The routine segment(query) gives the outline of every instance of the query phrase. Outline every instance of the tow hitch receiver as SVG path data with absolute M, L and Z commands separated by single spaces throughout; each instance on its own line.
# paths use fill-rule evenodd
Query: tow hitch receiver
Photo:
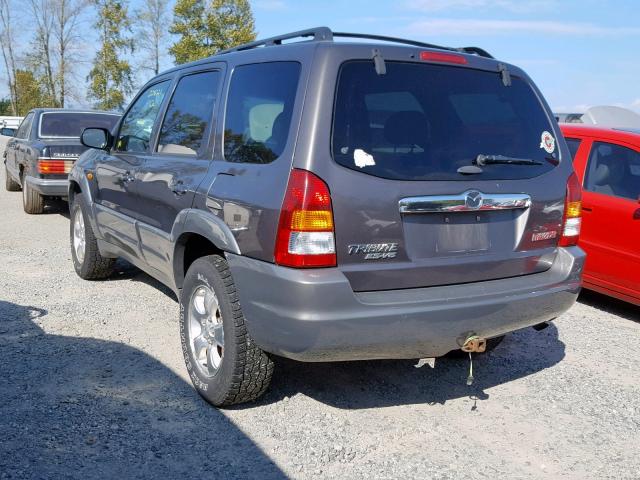
M 467 338 L 461 347 L 462 351 L 470 353 L 483 353 L 486 349 L 486 339 L 473 335 Z
M 467 386 L 471 386 L 474 382 L 473 371 L 473 366 L 472 353 L 483 353 L 486 349 L 486 339 L 479 337 L 475 335 L 470 335 L 464 342 L 461 348 L 461 350 L 468 353 L 469 357 L 469 373 L 466 382 Z

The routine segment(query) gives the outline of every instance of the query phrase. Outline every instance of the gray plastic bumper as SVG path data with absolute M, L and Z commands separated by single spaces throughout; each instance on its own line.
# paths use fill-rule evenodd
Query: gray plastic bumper
M 68 193 L 69 182 L 68 179 L 44 179 L 27 176 L 26 181 L 29 187 L 46 196 L 54 196 L 67 197 Z
M 387 291 L 354 293 L 346 277 L 337 269 L 300 270 L 287 268 L 233 254 L 226 254 L 237 287 L 249 331 L 256 343 L 265 351 L 302 361 L 330 361 L 399 358 L 418 358 L 440 356 L 458 347 L 470 333 L 489 338 L 553 319 L 572 307 L 580 290 L 581 276 L 585 255 L 579 247 L 559 248 L 555 261 L 549 270 L 542 273 L 512 278 L 449 286 Z

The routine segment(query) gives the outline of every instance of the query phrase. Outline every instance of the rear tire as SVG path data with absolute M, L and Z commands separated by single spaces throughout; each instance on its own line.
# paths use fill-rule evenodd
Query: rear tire
M 22 177 L 23 207 L 24 211 L 28 214 L 42 214 L 44 211 L 44 197 L 38 192 L 29 186 L 24 175 Z
M 20 190 L 20 184 L 12 179 L 6 165 L 5 166 L 5 185 L 6 191 L 13 192 L 21 191 Z
M 96 238 L 92 230 L 90 222 L 86 212 L 88 211 L 85 201 L 81 194 L 76 194 L 70 209 L 70 239 L 72 259 L 76 273 L 82 278 L 86 280 L 94 280 L 108 278 L 112 273 L 116 259 L 103 257 L 99 251 Z
M 211 255 L 197 259 L 189 268 L 185 278 L 180 301 L 180 333 L 183 353 L 187 369 L 196 390 L 208 402 L 218 407 L 253 401 L 262 395 L 268 387 L 273 373 L 274 365 L 270 357 L 257 346 L 248 333 L 244 316 L 239 301 L 237 291 L 226 260 L 221 255 Z

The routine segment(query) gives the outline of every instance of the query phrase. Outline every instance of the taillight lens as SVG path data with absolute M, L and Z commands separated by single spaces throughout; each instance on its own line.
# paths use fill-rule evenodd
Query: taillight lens
M 281 211 L 275 247 L 275 262 L 280 265 L 299 268 L 320 267 L 331 267 L 336 265 L 334 229 L 333 216 L 330 193 L 327 186 L 321 179 L 310 172 L 304 170 L 294 169 L 291 173 Z
M 57 160 L 45 159 L 39 158 L 37 166 L 38 172 L 42 174 L 68 174 L 71 170 L 73 163 L 72 161 L 62 160 Z
M 559 241 L 559 246 L 572 246 L 577 245 L 580 233 L 581 227 L 582 206 L 581 205 L 581 186 L 575 172 L 569 178 L 567 185 L 567 192 L 565 202 L 564 216 L 561 237 Z

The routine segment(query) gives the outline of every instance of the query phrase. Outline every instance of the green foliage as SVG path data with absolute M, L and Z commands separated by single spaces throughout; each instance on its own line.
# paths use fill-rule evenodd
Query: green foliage
M 248 0 L 177 0 L 174 9 L 174 20 L 169 32 L 178 35 L 179 39 L 169 50 L 178 65 L 210 56 L 221 50 L 255 40 L 254 19 Z
M 122 0 L 93 0 L 99 12 L 95 26 L 100 33 L 101 46 L 97 53 L 91 70 L 88 77 L 89 83 L 89 97 L 96 100 L 95 106 L 100 109 L 111 110 L 121 110 L 127 98 L 133 91 L 132 70 L 128 59 L 133 50 L 133 41 L 131 37 L 131 23 L 129 18 L 127 4 Z
M 42 81 L 35 77 L 32 71 L 25 70 L 16 70 L 16 77 L 17 115 L 24 116 L 30 110 L 37 107 L 50 107 L 55 106 L 55 99 L 51 99 L 45 92 Z
M 11 100 L 7 98 L 0 100 L 0 116 L 11 116 L 12 114 L 11 104 Z

